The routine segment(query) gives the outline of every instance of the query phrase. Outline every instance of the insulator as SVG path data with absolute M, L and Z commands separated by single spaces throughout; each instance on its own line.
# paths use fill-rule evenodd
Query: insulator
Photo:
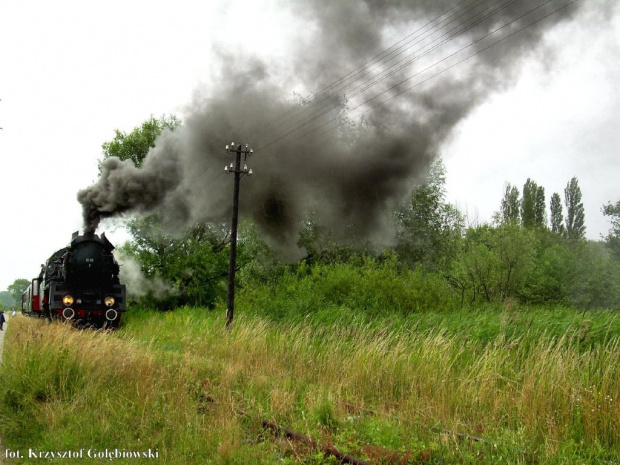
M 248 173 L 248 175 L 252 175 L 253 173 L 252 169 L 250 169 Z
M 225 168 L 225 172 L 228 172 L 229 168 L 228 166 L 225 166 L 224 170 Z
M 246 166 L 245 164 L 243 169 L 245 173 L 246 171 L 247 173 L 248 169 L 247 164 Z
M 229 148 L 229 145 L 226 145 L 226 149 L 228 152 Z

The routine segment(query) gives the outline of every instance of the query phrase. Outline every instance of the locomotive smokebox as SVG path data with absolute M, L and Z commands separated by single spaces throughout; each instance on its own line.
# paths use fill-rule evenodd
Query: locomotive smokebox
M 110 283 L 118 274 L 118 265 L 111 254 L 114 247 L 107 239 L 104 232 L 100 237 L 95 234 L 90 234 L 81 236 L 74 234 L 71 241 L 68 252 L 63 255 L 62 259 L 65 278 L 75 282 L 90 283 Z

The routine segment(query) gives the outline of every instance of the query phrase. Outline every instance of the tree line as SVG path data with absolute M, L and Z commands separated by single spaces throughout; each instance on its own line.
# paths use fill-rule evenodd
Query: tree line
M 27 288 L 30 284 L 30 280 L 21 278 L 16 280 L 4 291 L 0 291 L 0 309 L 5 310 L 9 309 L 13 309 L 17 310 L 21 308 L 22 294 Z
M 509 299 L 535 304 L 564 304 L 587 308 L 620 306 L 620 230 L 620 202 L 604 206 L 603 211 L 612 220 L 612 228 L 605 241 L 590 241 L 585 238 L 585 213 L 578 179 L 574 177 L 568 181 L 562 197 L 555 191 L 547 203 L 543 186 L 528 178 L 522 188 L 507 183 L 498 210 L 491 223 L 466 227 L 464 215 L 445 199 L 445 169 L 440 158 L 431 167 L 424 183 L 414 189 L 407 204 L 394 213 L 396 243 L 387 249 L 375 250 L 371 244 L 346 244 L 335 240 L 321 224 L 318 212 L 309 212 L 298 242 L 308 253 L 300 262 L 292 264 L 281 263 L 274 251 L 262 240 L 256 226 L 249 220 L 242 221 L 239 236 L 239 281 L 242 291 L 261 285 L 276 285 L 283 274 L 303 264 L 304 269 L 311 267 L 355 266 L 362 259 L 371 260 L 379 267 L 388 261 L 400 271 L 417 269 L 432 282 L 444 281 L 459 306 L 502 301 Z M 129 220 L 126 226 L 133 239 L 119 249 L 138 263 L 146 278 L 162 280 L 174 290 L 162 299 L 154 290 L 141 297 L 142 303 L 166 307 L 187 304 L 211 307 L 224 300 L 228 258 L 228 228 L 226 224 L 196 224 L 181 236 L 168 234 L 163 227 L 161 219 L 157 214 Z M 139 167 L 163 128 L 175 129 L 181 122 L 173 117 L 152 118 L 128 134 L 118 130 L 113 140 L 103 144 L 103 157 L 117 156 L 122 159 L 130 159 Z
M 238 257 L 238 278 L 240 291 L 250 294 L 258 289 L 290 284 L 291 275 L 318 274 L 327 282 L 336 275 L 353 277 L 362 272 L 376 280 L 401 280 L 392 287 L 408 294 L 403 299 L 411 303 L 413 288 L 417 299 L 451 308 L 482 305 L 510 300 L 532 304 L 568 305 L 583 308 L 620 308 L 620 201 L 602 206 L 603 213 L 610 218 L 612 227 L 604 242 L 585 239 L 585 213 L 578 179 L 574 177 L 568 181 L 562 196 L 554 191 L 547 204 L 544 188 L 529 177 L 521 189 L 508 183 L 498 204 L 499 209 L 490 223 L 466 226 L 464 215 L 445 199 L 446 169 L 439 157 L 432 165 L 424 182 L 415 188 L 406 204 L 393 213 L 393 221 L 396 237 L 392 246 L 378 250 L 371 244 L 338 242 L 321 223 L 318 212 L 309 212 L 298 241 L 308 254 L 296 263 L 284 263 L 261 237 L 255 224 L 247 218 L 240 223 Z M 142 292 L 136 294 L 137 286 L 129 286 L 128 291 L 139 304 L 163 308 L 190 305 L 212 307 L 225 300 L 230 236 L 227 224 L 199 223 L 177 236 L 167 232 L 159 214 L 126 220 L 126 227 L 132 239 L 118 249 L 121 255 L 137 264 L 148 285 L 142 286 Z M 175 117 L 151 118 L 129 133 L 117 130 L 113 139 L 103 144 L 103 158 L 115 156 L 123 160 L 131 160 L 138 168 L 164 128 L 173 130 L 182 123 Z M 389 297 L 390 301 L 399 300 L 397 295 Z
M 507 183 L 501 204 L 499 220 L 505 224 L 519 224 L 525 228 L 542 227 L 549 227 L 552 232 L 566 237 L 573 240 L 585 239 L 585 213 L 583 204 L 581 200 L 582 196 L 577 177 L 573 177 L 567 184 L 564 190 L 564 204 L 566 208 L 566 218 L 564 217 L 561 197 L 558 192 L 553 193 L 550 200 L 550 206 L 549 225 L 547 221 L 547 213 L 545 199 L 545 189 L 530 178 L 525 183 L 521 193 L 516 186 Z

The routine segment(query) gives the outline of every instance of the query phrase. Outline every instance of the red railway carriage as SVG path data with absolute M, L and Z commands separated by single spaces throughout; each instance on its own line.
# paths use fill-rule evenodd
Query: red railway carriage
M 32 280 L 31 283 L 22 295 L 22 313 L 29 315 L 35 314 L 36 315 L 40 315 L 42 311 L 41 303 L 39 293 L 40 286 L 41 282 L 41 277 Z

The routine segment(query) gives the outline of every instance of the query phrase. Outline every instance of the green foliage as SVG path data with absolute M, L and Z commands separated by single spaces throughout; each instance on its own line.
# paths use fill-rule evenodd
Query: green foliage
M 522 300 L 532 303 L 562 303 L 581 308 L 620 308 L 620 295 L 619 286 L 620 278 L 618 265 L 609 255 L 601 242 L 585 241 L 573 242 L 551 232 L 541 231 L 537 233 L 536 252 L 528 275 L 519 296 Z
M 581 190 L 578 184 L 577 178 L 573 177 L 566 186 L 565 191 L 565 204 L 567 209 L 566 224 L 566 233 L 568 238 L 574 241 L 584 239 L 585 237 L 585 216 L 583 204 L 581 200 L 582 196 Z
M 32 283 L 27 279 L 17 279 L 6 289 L 10 294 L 13 301 L 13 306 L 20 305 L 23 293 L 28 287 Z
M 573 305 L 583 308 L 620 308 L 620 263 L 610 257 L 602 242 L 584 242 L 577 247 L 572 247 L 573 259 L 573 269 L 567 277 L 570 284 L 569 294 Z
M 507 224 L 520 224 L 520 208 L 519 191 L 517 187 L 507 183 L 505 187 L 505 192 L 501 204 L 501 211 L 500 209 L 502 223 Z
M 544 187 L 538 186 L 536 191 L 535 204 L 535 221 L 536 225 L 541 226 L 546 226 L 546 211 L 545 200 Z
M 604 215 L 610 217 L 612 226 L 606 238 L 607 244 L 610 249 L 616 258 L 620 259 L 620 200 L 614 204 L 609 203 L 603 207 L 603 211 Z
M 263 315 L 278 319 L 284 317 L 313 317 L 318 315 L 329 320 L 333 314 L 349 311 L 370 315 L 403 315 L 411 313 L 428 311 L 435 308 L 449 309 L 458 307 L 458 301 L 450 295 L 447 283 L 440 274 L 426 273 L 419 268 L 413 269 L 400 269 L 394 255 L 379 261 L 370 257 L 361 257 L 351 263 L 325 265 L 321 264 L 309 265 L 304 263 L 288 267 L 278 280 L 266 285 L 245 288 L 241 294 L 239 306 L 241 312 L 258 311 Z
M 13 299 L 12 295 L 8 290 L 6 291 L 0 291 L 0 308 L 9 308 L 13 307 L 17 304 L 16 303 Z
M 334 238 L 332 233 L 325 227 L 321 225 L 316 212 L 310 212 L 308 217 L 300 234 L 298 245 L 307 251 L 307 255 L 305 261 L 310 264 L 315 263 L 331 264 L 336 263 L 344 263 L 349 261 L 360 254 L 364 254 L 364 245 L 350 243 L 346 244 L 338 241 Z
M 248 219 L 242 219 L 239 224 L 238 251 L 237 262 L 240 266 L 236 276 L 238 282 L 241 287 L 249 287 L 257 285 L 271 284 L 275 284 L 285 269 L 285 265 L 269 245 L 261 239 L 259 230 L 255 223 Z
M 563 223 L 564 220 L 562 210 L 562 205 L 560 197 L 558 193 L 554 193 L 551 198 L 550 205 L 550 209 L 551 215 L 550 219 L 551 225 L 551 231 L 556 234 L 563 235 L 565 232 L 565 227 Z
M 427 269 L 434 270 L 447 267 L 457 250 L 463 227 L 463 217 L 455 207 L 445 202 L 445 168 L 441 159 L 437 159 L 432 165 L 426 183 L 416 188 L 412 194 L 411 201 L 405 208 L 396 213 L 397 223 L 398 241 L 395 249 L 400 260 L 410 266 L 421 264 Z
M 544 226 L 546 221 L 544 187 L 538 185 L 532 180 L 528 178 L 523 188 L 523 194 L 521 204 L 521 213 L 522 225 L 527 228 L 532 228 L 535 226 Z
M 99 164 L 104 160 L 112 156 L 117 157 L 122 160 L 132 160 L 136 167 L 140 167 L 144 159 L 151 148 L 155 146 L 155 141 L 164 129 L 168 129 L 172 131 L 181 125 L 181 121 L 174 116 L 167 117 L 163 116 L 157 119 L 152 116 L 139 127 L 135 128 L 130 133 L 126 133 L 117 129 L 115 132 L 115 136 L 112 141 L 106 142 L 102 145 L 103 153 L 103 157 Z
M 157 448 L 161 462 L 179 464 L 210 463 L 337 463 L 306 444 L 283 439 L 260 426 L 264 418 L 355 457 L 379 463 L 615 463 L 620 458 L 619 355 L 620 318 L 612 311 L 586 311 L 560 307 L 533 307 L 507 303 L 470 311 L 433 311 L 365 318 L 358 312 L 332 307 L 329 322 L 316 313 L 303 318 L 285 317 L 277 321 L 259 316 L 261 308 L 239 316 L 232 331 L 225 330 L 223 309 L 213 313 L 201 308 L 183 308 L 164 314 L 139 309 L 127 312 L 127 324 L 117 332 L 74 331 L 70 326 L 19 317 L 10 327 L 0 377 L 0 428 L 4 446 L 11 449 L 74 450 L 85 448 L 139 450 Z M 238 302 L 247 306 L 245 291 Z M 154 461 L 135 459 L 132 463 L 150 463 Z
M 394 215 L 397 238 L 393 251 L 383 255 L 370 244 L 341 241 L 325 228 L 315 213 L 310 212 L 297 244 L 308 252 L 302 264 L 284 265 L 273 250 L 260 237 L 252 221 L 242 221 L 239 234 L 237 281 L 244 294 L 256 300 L 252 306 L 277 317 L 286 314 L 304 315 L 344 308 L 373 314 L 405 314 L 429 310 L 439 305 L 445 309 L 517 299 L 530 303 L 557 303 L 586 307 L 617 307 L 620 303 L 617 265 L 595 245 L 581 243 L 585 233 L 583 206 L 577 179 L 573 177 L 564 192 L 567 211 L 565 240 L 561 200 L 557 193 L 551 197 L 551 233 L 546 229 L 545 190 L 528 177 L 520 200 L 516 186 L 506 185 L 496 226 L 484 225 L 465 230 L 462 214 L 445 200 L 445 167 L 439 158 L 431 166 L 425 182 L 413 191 L 410 202 Z M 143 304 L 166 308 L 182 305 L 199 305 L 212 308 L 225 298 L 228 269 L 227 226 L 220 224 L 197 224 L 188 230 L 172 235 L 164 226 L 163 219 L 157 215 L 130 220 L 126 226 L 133 239 L 121 248 L 121 252 L 136 261 L 146 279 L 144 289 L 132 284 L 128 291 Z M 114 139 L 103 144 L 103 159 L 113 156 L 132 161 L 139 167 L 163 129 L 174 130 L 181 122 L 173 116 L 157 119 L 152 117 L 129 133 L 117 131 Z M 613 218 L 614 229 L 606 240 L 613 250 L 620 250 L 620 203 L 604 207 L 604 212 Z M 341 135 L 343 145 L 364 134 L 364 123 L 348 125 Z
M 486 225 L 468 230 L 461 252 L 453 263 L 450 272 L 447 276 L 451 285 L 460 295 L 461 302 L 474 302 L 481 299 L 487 302 L 501 301 L 507 298 L 516 296 L 526 278 L 531 266 L 534 250 L 535 239 L 533 233 L 515 224 L 505 224 L 495 228 Z
M 228 236 L 225 230 L 216 226 L 200 223 L 177 236 L 164 232 L 159 215 L 152 215 L 132 220 L 126 225 L 134 240 L 124 245 L 120 251 L 138 262 L 145 277 L 153 282 L 158 279 L 161 287 L 169 287 L 168 292 L 158 292 L 152 287 L 144 303 L 166 308 L 189 304 L 213 307 L 219 298 L 223 297 L 225 289 L 221 282 L 227 274 L 228 262 L 228 253 L 226 247 Z
M 330 400 L 328 396 L 324 395 L 314 411 L 313 414 L 317 424 L 326 429 L 331 430 L 338 430 L 339 422 L 337 418 L 334 410 L 332 401 Z
M 166 228 L 160 215 L 155 214 L 145 217 L 135 218 L 127 222 L 126 226 L 133 240 L 120 248 L 121 253 L 137 262 L 146 280 L 140 279 L 133 280 L 128 292 L 144 304 L 167 308 L 188 304 L 212 307 L 223 295 L 225 291 L 222 280 L 227 274 L 228 253 L 225 246 L 228 242 L 228 234 L 222 225 L 201 223 L 195 225 L 187 230 L 173 234 Z M 158 136 L 165 130 L 174 131 L 182 123 L 174 116 L 158 118 L 152 117 L 129 133 L 117 130 L 114 139 L 103 144 L 103 159 L 114 156 L 124 160 L 132 160 L 137 167 L 141 166 L 150 149 L 154 147 Z
M 569 273 L 573 264 L 572 258 L 568 252 L 567 248 L 557 244 L 549 247 L 540 247 L 537 251 L 537 256 L 530 271 L 523 288 L 520 290 L 519 295 L 524 301 L 537 304 L 546 303 L 561 303 L 568 302 L 569 285 L 567 279 L 567 273 Z

